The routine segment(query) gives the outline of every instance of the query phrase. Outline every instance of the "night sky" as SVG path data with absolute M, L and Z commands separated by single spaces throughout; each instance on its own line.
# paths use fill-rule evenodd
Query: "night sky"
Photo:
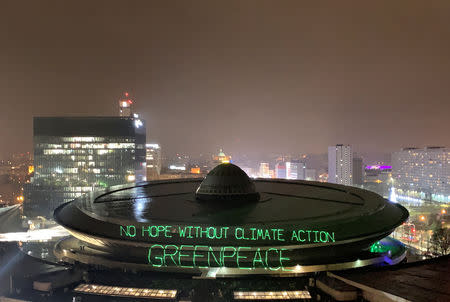
M 450 145 L 450 1 L 334 1 L 263 1 L 259 0 L 221 1 L 31 1 L 1 0 L 0 7 L 0 87 L 1 96 L 0 119 L 0 157 L 6 157 L 12 152 L 32 151 L 32 116 L 118 115 L 118 98 L 127 90 L 135 98 L 135 109 L 147 122 L 148 140 L 160 141 L 165 151 L 191 153 L 210 152 L 222 147 L 229 153 L 250 153 L 259 152 L 326 153 L 328 145 L 339 143 L 352 144 L 357 151 L 391 152 L 405 146 Z

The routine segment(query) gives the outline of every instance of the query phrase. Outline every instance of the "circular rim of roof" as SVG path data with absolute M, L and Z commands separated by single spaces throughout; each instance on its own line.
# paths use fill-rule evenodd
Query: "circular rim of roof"
M 259 193 L 255 189 L 255 184 L 245 172 L 239 167 L 230 163 L 223 163 L 220 164 L 210 171 L 198 187 L 195 194 L 197 200 L 204 201 L 216 201 L 239 202 L 254 202 L 259 201 L 260 197 Z

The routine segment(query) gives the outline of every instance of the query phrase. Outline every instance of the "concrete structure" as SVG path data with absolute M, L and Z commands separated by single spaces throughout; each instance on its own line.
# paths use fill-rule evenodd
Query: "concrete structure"
M 443 147 L 427 147 L 422 149 L 416 148 L 405 148 L 398 152 L 392 154 L 393 171 L 394 184 L 396 188 L 405 191 L 411 191 L 422 192 L 426 199 L 431 199 L 444 202 L 450 202 L 450 149 Z
M 352 174 L 353 184 L 361 186 L 363 184 L 364 180 L 363 159 L 359 157 L 353 156 L 352 169 Z
M 339 144 L 335 146 L 330 146 L 328 149 L 328 182 L 333 183 L 347 185 L 353 185 L 353 179 L 352 175 L 353 169 L 353 155 L 351 146 Z
M 56 221 L 67 229 L 74 237 L 62 240 L 55 248 L 56 257 L 67 262 L 78 261 L 89 265 L 113 268 L 199 274 L 218 276 L 246 275 L 251 274 L 274 275 L 297 274 L 325 270 L 344 269 L 381 263 L 396 264 L 406 256 L 403 246 L 390 239 L 387 245 L 376 243 L 388 235 L 408 218 L 408 211 L 400 205 L 389 203 L 374 193 L 352 187 L 314 182 L 259 179 L 253 181 L 238 167 L 232 164 L 222 164 L 213 169 L 205 179 L 193 179 L 149 182 L 134 186 L 120 186 L 89 196 L 85 196 L 56 208 L 54 216 Z
M 416 302 L 443 301 L 450 301 L 450 274 L 448 273 L 450 268 L 450 255 L 424 261 L 408 263 L 396 266 L 391 266 L 379 268 L 362 268 L 353 270 L 338 272 L 328 272 L 326 276 L 319 277 L 318 281 L 322 281 L 326 280 L 329 286 L 325 288 L 318 287 L 332 297 L 334 301 L 355 301 L 353 300 L 345 300 L 339 298 L 355 293 L 358 297 L 362 297 L 364 301 L 375 302 L 383 301 L 387 302 L 412 301 Z M 346 283 L 347 288 L 340 287 L 340 282 Z M 334 281 L 330 283 L 330 279 Z

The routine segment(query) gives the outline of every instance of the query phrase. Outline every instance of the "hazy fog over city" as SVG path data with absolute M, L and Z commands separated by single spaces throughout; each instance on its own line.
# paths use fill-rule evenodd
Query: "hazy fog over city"
M 428 5 L 421 1 L 379 1 L 368 3 L 357 1 L 335 1 L 303 3 L 296 1 L 228 1 L 224 2 L 196 1 L 173 3 L 161 1 L 123 3 L 119 1 L 79 1 L 75 2 L 31 1 L 27 2 L 3 1 L 0 12 L 0 36 L 3 42 L 0 51 L 2 103 L 0 114 L 1 137 L 0 156 L 5 159 L 13 152 L 26 152 L 32 149 L 32 116 L 109 116 L 117 114 L 117 101 L 124 91 L 129 91 L 135 101 L 135 109 L 146 121 L 148 138 L 157 141 L 171 154 L 181 152 L 193 155 L 224 149 L 233 154 L 300 153 L 326 153 L 327 146 L 339 143 L 351 144 L 360 153 L 389 153 L 408 146 L 449 145 L 448 129 L 450 61 L 450 47 L 447 14 L 450 8 L 449 1 L 441 0 Z

